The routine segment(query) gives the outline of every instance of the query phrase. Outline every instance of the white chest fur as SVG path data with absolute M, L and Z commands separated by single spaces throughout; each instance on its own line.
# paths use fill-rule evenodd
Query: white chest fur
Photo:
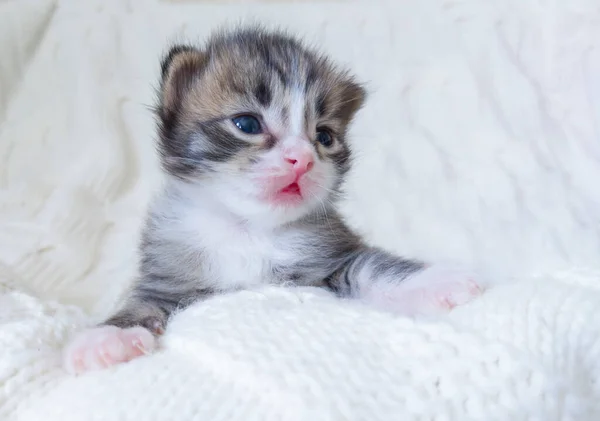
M 275 276 L 273 268 L 280 265 L 288 264 L 294 261 L 296 242 L 290 241 L 290 237 L 296 236 L 293 232 L 276 232 L 272 230 L 249 227 L 232 218 L 225 217 L 222 213 L 195 208 L 193 212 L 182 212 L 178 214 L 177 222 L 179 235 L 186 247 L 198 249 L 202 256 L 202 264 L 198 275 L 208 284 L 218 289 L 232 289 L 249 287 L 269 283 L 278 283 L 282 281 Z
M 272 269 L 276 253 L 273 238 L 268 236 L 249 232 L 242 227 L 222 227 L 218 232 L 212 232 L 210 237 L 205 236 L 202 241 L 205 252 L 205 276 L 213 280 L 223 287 L 247 287 L 267 283 L 272 283 L 277 281 L 272 274 Z M 214 227 L 205 227 L 212 231 Z

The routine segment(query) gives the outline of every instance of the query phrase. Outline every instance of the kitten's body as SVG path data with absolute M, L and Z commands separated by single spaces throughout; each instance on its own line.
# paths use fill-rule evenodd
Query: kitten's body
M 158 110 L 161 157 L 168 179 L 164 190 L 152 204 L 140 247 L 141 255 L 140 274 L 123 307 L 102 326 L 83 333 L 66 348 L 65 363 L 69 371 L 79 372 L 128 360 L 154 348 L 156 335 L 162 334 L 173 311 L 214 294 L 267 284 L 324 286 L 342 297 L 360 299 L 387 310 L 406 314 L 425 313 L 462 304 L 480 292 L 478 285 L 464 273 L 444 271 L 414 260 L 408 260 L 367 245 L 343 221 L 335 209 L 335 201 L 352 157 L 345 133 L 354 114 L 363 103 L 364 91 L 348 74 L 288 36 L 252 29 L 216 35 L 203 50 L 190 47 L 174 47 L 164 61 Z
M 172 200 L 160 198 L 157 202 L 144 236 L 142 251 L 145 259 L 142 267 L 150 273 L 173 274 L 184 268 L 190 273 L 179 275 L 190 279 L 195 286 L 198 279 L 205 279 L 204 285 L 208 290 L 223 291 L 267 284 L 281 284 L 291 282 L 300 285 L 319 285 L 340 264 L 338 260 L 347 258 L 348 254 L 361 246 L 360 239 L 345 227 L 334 209 L 321 210 L 281 226 L 271 226 L 268 222 L 255 224 L 228 213 L 217 204 L 203 200 L 177 201 L 174 208 Z M 190 254 L 198 256 L 197 262 L 207 263 L 189 266 Z M 188 197 L 194 195 L 187 186 L 171 186 L 169 190 L 188 189 Z M 165 248 L 167 242 L 174 242 L 173 247 Z

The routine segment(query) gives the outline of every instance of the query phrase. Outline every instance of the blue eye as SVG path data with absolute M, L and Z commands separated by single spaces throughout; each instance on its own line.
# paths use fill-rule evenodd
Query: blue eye
M 329 131 L 325 130 L 319 130 L 317 133 L 316 140 L 324 146 L 326 147 L 330 147 L 333 143 L 333 139 Z
M 249 115 L 242 115 L 232 119 L 233 123 L 238 127 L 238 129 L 247 134 L 258 134 L 262 132 L 262 128 L 260 122 L 256 117 Z

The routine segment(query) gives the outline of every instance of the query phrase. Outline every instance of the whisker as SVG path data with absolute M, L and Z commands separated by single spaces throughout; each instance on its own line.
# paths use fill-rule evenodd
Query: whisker
M 312 194 L 313 197 L 316 198 L 320 205 L 321 206 L 326 223 L 329 228 L 330 232 L 335 236 L 336 236 L 336 239 L 339 239 L 336 234 L 336 232 L 330 222 L 327 210 L 327 207 L 324 200 L 316 195 Z

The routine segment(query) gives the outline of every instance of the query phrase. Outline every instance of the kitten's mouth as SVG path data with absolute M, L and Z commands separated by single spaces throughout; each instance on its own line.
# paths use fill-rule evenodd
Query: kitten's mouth
M 301 190 L 299 184 L 295 182 L 289 185 L 281 190 L 281 193 L 288 194 L 297 195 L 301 196 Z
M 274 204 L 286 206 L 294 206 L 298 205 L 303 201 L 302 190 L 298 182 L 297 181 L 290 184 L 278 191 L 273 199 Z

